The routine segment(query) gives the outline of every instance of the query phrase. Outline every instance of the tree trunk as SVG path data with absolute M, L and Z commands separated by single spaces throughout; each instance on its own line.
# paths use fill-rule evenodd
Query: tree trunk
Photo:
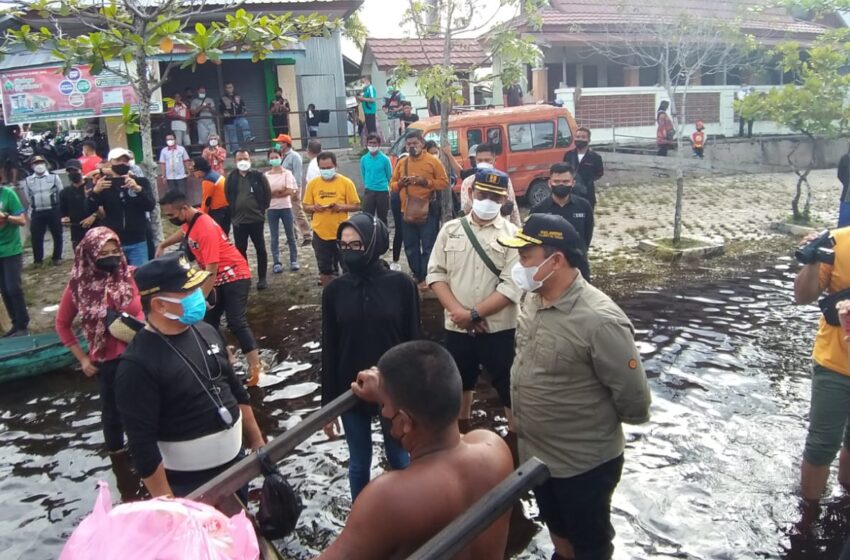
M 787 160 L 793 172 L 797 175 L 798 179 L 796 186 L 795 195 L 792 200 L 792 220 L 795 222 L 803 221 L 804 217 L 803 213 L 800 210 L 800 203 L 802 196 L 802 187 L 805 180 L 805 175 L 796 166 L 793 160 L 793 156 L 800 146 L 800 142 L 797 142 L 787 156 Z
M 674 215 L 672 244 L 675 246 L 679 244 L 682 236 L 684 185 L 684 143 L 681 135 L 680 124 L 684 119 L 686 105 L 687 83 L 682 96 L 682 104 L 681 108 L 677 108 L 676 104 L 675 93 L 670 83 L 668 78 L 666 86 L 667 93 L 670 98 L 670 117 L 675 132 L 676 142 L 675 168 L 676 180 L 676 193 Z M 669 68 L 666 68 L 666 74 L 669 78 Z M 678 118 L 681 113 L 682 119 Z
M 454 5 L 453 0 L 449 0 L 446 15 L 443 60 L 442 64 L 447 69 L 451 64 L 451 42 L 452 32 L 451 25 Z M 441 115 L 440 138 L 441 147 L 448 144 L 448 135 L 450 104 L 452 101 L 446 97 L 441 104 Z M 453 185 L 450 184 L 442 197 L 441 210 L 442 222 L 445 223 L 452 219 L 453 215 L 453 196 L 452 192 Z M 452 169 L 448 161 L 448 156 L 441 151 L 441 158 L 446 171 L 450 175 Z
M 149 181 L 154 192 L 155 206 L 150 215 L 155 245 L 159 245 L 163 239 L 163 234 L 158 189 L 158 166 L 155 164 L 156 160 L 152 145 L 151 117 L 150 106 L 153 92 L 151 90 L 148 78 L 147 56 L 141 49 L 136 52 L 135 58 L 137 77 L 134 84 L 134 88 L 139 99 L 139 123 L 142 145 L 143 159 L 141 165 Z

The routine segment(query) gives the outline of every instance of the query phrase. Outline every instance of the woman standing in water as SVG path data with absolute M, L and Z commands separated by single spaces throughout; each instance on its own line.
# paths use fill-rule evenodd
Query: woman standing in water
M 346 273 L 334 280 L 324 289 L 322 301 L 322 405 L 326 404 L 349 390 L 359 371 L 375 366 L 382 355 L 394 346 L 420 337 L 420 315 L 418 290 L 412 279 L 404 273 L 391 270 L 380 258 L 389 248 L 389 233 L 385 223 L 370 214 L 358 213 L 339 226 L 337 235 L 340 257 Z M 349 449 L 349 479 L 353 501 L 370 480 L 372 453 L 371 419 L 379 413 L 375 406 L 362 403 L 349 412 L 342 414 L 342 424 Z M 389 423 L 381 419 L 386 455 L 392 469 L 403 469 L 409 465 L 409 456 L 391 436 Z M 329 438 L 339 435 L 340 426 L 338 418 L 324 428 Z
M 84 374 L 97 380 L 101 405 L 102 427 L 107 450 L 114 464 L 117 455 L 125 453 L 123 428 L 116 406 L 113 385 L 119 359 L 128 344 L 109 333 L 107 321 L 107 311 L 124 312 L 140 320 L 144 319 L 139 294 L 132 276 L 132 271 L 122 250 L 117 234 L 107 227 L 97 227 L 89 230 L 75 250 L 75 259 L 71 272 L 71 278 L 63 293 L 54 325 L 60 338 L 78 360 Z M 72 329 L 72 324 L 76 316 L 80 317 L 82 329 L 89 348 L 87 353 L 83 351 Z

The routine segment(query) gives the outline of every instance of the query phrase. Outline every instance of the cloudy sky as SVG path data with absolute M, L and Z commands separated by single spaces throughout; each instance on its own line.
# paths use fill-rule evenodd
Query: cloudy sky
M 369 36 L 381 38 L 402 37 L 409 36 L 408 30 L 401 29 L 399 24 L 409 4 L 409 0 L 365 0 L 361 14 L 361 18 L 369 31 Z M 492 16 L 495 10 L 500 10 L 495 21 L 502 21 L 511 17 L 517 12 L 515 7 L 500 8 L 502 2 L 498 0 L 478 0 L 483 7 L 474 19 L 476 26 L 481 25 Z M 344 54 L 359 63 L 362 54 L 357 47 L 349 41 L 345 41 Z

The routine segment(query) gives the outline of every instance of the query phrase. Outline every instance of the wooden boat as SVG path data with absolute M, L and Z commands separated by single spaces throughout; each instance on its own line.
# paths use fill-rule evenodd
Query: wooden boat
M 34 376 L 70 366 L 76 363 L 76 359 L 61 341 L 55 332 L 51 332 L 26 336 L 0 339 L 0 383 Z M 80 337 L 80 344 L 86 352 L 87 346 L 84 340 Z

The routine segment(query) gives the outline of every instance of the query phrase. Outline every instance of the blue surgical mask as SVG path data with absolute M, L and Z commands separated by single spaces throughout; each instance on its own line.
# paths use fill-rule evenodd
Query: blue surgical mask
M 204 317 L 207 311 L 206 300 L 201 289 L 196 289 L 187 296 L 181 299 L 162 297 L 158 298 L 173 303 L 177 303 L 181 304 L 183 311 L 182 315 L 178 316 L 168 312 L 163 314 L 167 319 L 176 320 L 186 325 L 192 325 L 201 321 Z
M 330 169 L 320 169 L 321 176 L 324 180 L 329 181 L 331 180 L 335 177 L 336 173 L 335 167 Z

